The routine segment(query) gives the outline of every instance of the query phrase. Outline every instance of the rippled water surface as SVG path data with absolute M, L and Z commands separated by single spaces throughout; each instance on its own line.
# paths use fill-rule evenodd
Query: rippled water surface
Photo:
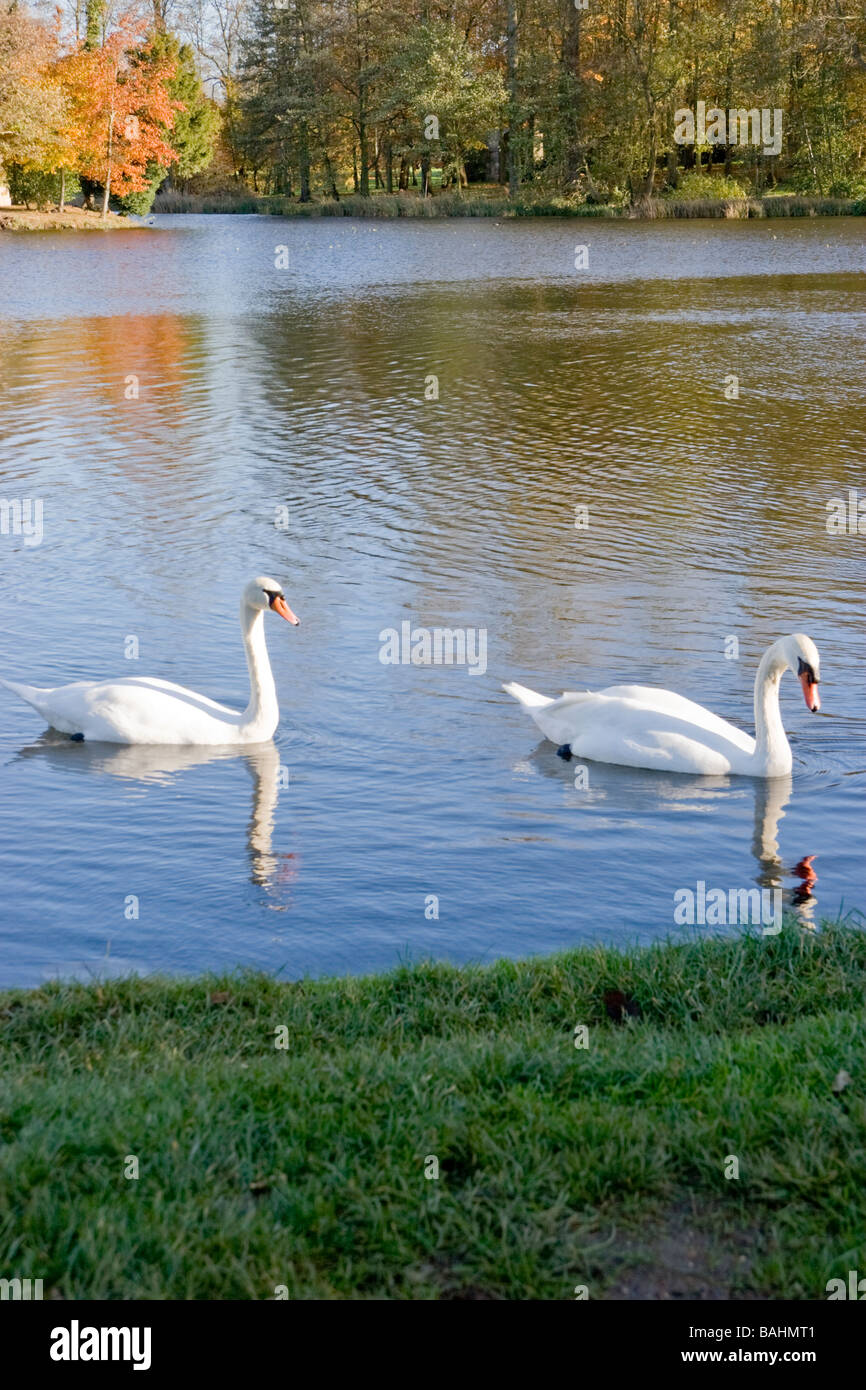
M 262 571 L 283 580 L 301 628 L 268 617 L 268 637 L 283 713 L 275 744 L 247 751 L 109 748 L 46 735 L 38 715 L 0 688 L 0 982 L 32 984 L 49 975 L 255 966 L 291 975 L 369 971 L 422 955 L 475 960 L 676 933 L 672 896 L 681 887 L 779 885 L 805 921 L 864 907 L 863 825 L 866 713 L 862 605 L 864 537 L 827 534 L 827 501 L 866 489 L 863 355 L 866 293 L 862 221 L 853 219 L 739 223 L 372 222 L 176 217 L 113 234 L 8 235 L 0 241 L 0 499 L 42 498 L 45 535 L 34 546 L 9 521 L 0 537 L 0 674 L 38 684 L 141 673 L 178 681 L 241 708 L 249 692 L 236 612 L 241 585 Z M 796 758 L 792 780 L 700 779 L 590 764 L 585 788 L 499 685 L 511 678 L 546 692 L 635 681 L 676 689 L 751 730 L 754 667 L 771 640 L 806 630 L 821 649 L 823 713 L 810 716 L 791 677 L 782 682 L 782 711 Z M 380 632 L 403 624 L 487 630 L 487 669 L 382 664 Z M 576 243 L 589 245 L 589 269 L 574 270 Z

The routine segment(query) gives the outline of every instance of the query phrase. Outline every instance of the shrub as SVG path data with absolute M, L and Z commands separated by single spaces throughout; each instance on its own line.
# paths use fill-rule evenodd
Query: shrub
M 38 170 L 25 170 L 20 165 L 10 164 L 7 169 L 9 190 L 13 204 L 35 205 L 43 208 L 52 203 L 59 203 L 61 194 L 61 176 L 59 172 L 46 172 Z M 80 184 L 76 175 L 67 172 L 65 180 L 65 195 L 68 200 L 80 192 Z
M 666 191 L 663 195 L 667 200 L 676 202 L 715 199 L 744 199 L 748 194 L 743 185 L 733 178 L 713 175 L 705 172 L 690 171 L 682 175 L 676 188 Z
M 112 202 L 124 212 L 135 216 L 144 217 L 150 213 L 157 193 L 165 179 L 167 171 L 150 162 L 146 170 L 146 176 L 149 180 L 149 186 L 142 190 L 128 193 L 112 198 Z
M 861 175 L 850 175 L 836 179 L 829 188 L 829 196 L 837 198 L 849 198 L 862 199 L 866 194 L 866 179 Z

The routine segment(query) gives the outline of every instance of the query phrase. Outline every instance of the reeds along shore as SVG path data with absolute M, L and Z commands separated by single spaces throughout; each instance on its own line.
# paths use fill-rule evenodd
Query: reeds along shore
M 352 195 L 336 200 L 316 200 L 306 203 L 280 196 L 191 195 L 172 191 L 157 196 L 153 213 L 246 214 L 309 217 L 418 218 L 471 217 L 505 218 L 538 216 L 642 219 L 683 218 L 743 218 L 837 216 L 866 216 L 866 199 L 801 196 L 783 196 L 682 200 L 654 198 L 630 207 L 572 202 L 566 199 L 518 202 L 503 198 L 475 195 L 440 194 L 426 199 L 414 194 L 381 194 L 368 198 Z
M 156 198 L 153 214 L 247 214 L 305 218 L 350 217 L 370 219 L 484 217 L 498 220 L 533 217 L 651 220 L 675 218 L 722 218 L 733 219 L 834 216 L 866 216 L 866 199 L 823 198 L 802 196 L 679 200 L 656 198 L 628 207 L 557 200 L 514 203 L 505 198 L 470 195 L 443 194 L 425 199 L 415 195 L 380 195 L 368 198 L 351 195 L 338 200 L 301 202 L 282 196 L 192 195 L 171 191 Z M 0 231 L 102 230 L 144 225 L 141 219 L 113 213 L 104 219 L 97 214 L 69 205 L 65 210 L 12 208 L 0 209 Z

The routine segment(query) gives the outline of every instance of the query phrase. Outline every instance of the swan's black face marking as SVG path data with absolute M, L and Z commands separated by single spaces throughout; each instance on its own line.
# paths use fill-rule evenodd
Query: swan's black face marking
M 571 744 L 563 744 L 556 749 L 557 755 L 565 761 L 570 761 L 572 757 Z
M 804 662 L 802 658 L 798 658 L 798 676 L 806 675 L 809 683 L 817 685 L 820 679 L 815 676 L 812 666 L 808 663 Z
M 274 601 L 278 598 L 284 598 L 285 596 L 281 590 L 271 590 L 263 589 L 263 592 L 268 599 L 269 606 L 273 606 Z

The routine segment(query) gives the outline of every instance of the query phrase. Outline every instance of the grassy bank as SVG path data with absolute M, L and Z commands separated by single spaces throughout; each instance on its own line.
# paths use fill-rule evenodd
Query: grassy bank
M 200 196 L 169 192 L 158 197 L 152 210 L 157 213 L 251 214 L 302 217 L 416 218 L 485 217 L 496 219 L 539 216 L 642 219 L 679 218 L 734 218 L 793 217 L 866 215 L 866 199 L 783 196 L 681 200 L 655 198 L 635 207 L 582 203 L 561 199 L 514 202 L 503 196 L 442 194 L 425 199 L 413 194 L 380 194 L 367 198 L 354 196 L 304 203 L 286 197 L 249 195 L 241 198 L 225 195 Z
M 828 1278 L 866 1267 L 866 1073 L 863 1044 L 866 933 L 835 924 L 812 936 L 787 925 L 782 934 L 618 952 L 599 948 L 483 969 L 423 964 L 382 976 L 281 984 L 262 976 L 188 980 L 134 979 L 0 994 L 0 1276 L 44 1279 L 46 1298 L 273 1298 L 283 1284 L 291 1297 L 571 1299 L 580 1284 L 594 1297 L 824 1297 Z M 575 1026 L 587 1025 L 588 1047 L 575 1048 Z M 731 1154 L 739 1159 L 739 1178 L 725 1178 Z M 844 1070 L 851 1080 L 834 1093 L 834 1079 Z M 135 1155 L 139 1178 L 123 1175 Z
M 100 213 L 69 205 L 63 212 L 29 209 L 19 206 L 9 207 L 0 207 L 0 231 L 109 230 L 141 225 L 121 215 L 111 214 L 103 220 Z

